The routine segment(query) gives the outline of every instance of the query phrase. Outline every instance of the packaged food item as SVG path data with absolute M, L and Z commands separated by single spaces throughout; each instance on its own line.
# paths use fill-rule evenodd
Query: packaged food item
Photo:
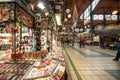
M 22 80 L 22 77 L 24 76 L 20 76 L 16 79 L 18 80 Z
M 59 70 L 57 75 L 60 77 L 63 75 L 63 71 L 61 71 Z
M 47 60 L 46 58 L 45 63 L 46 65 L 50 65 L 51 64 L 50 60 Z
M 60 80 L 60 77 L 57 75 L 56 75 L 52 78 L 55 80 Z

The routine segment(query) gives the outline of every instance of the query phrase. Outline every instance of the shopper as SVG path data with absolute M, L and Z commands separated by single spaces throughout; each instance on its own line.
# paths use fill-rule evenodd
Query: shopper
M 82 41 L 82 45 L 84 48 L 85 44 L 85 39 L 83 39 Z
M 47 47 L 49 53 L 50 51 L 50 41 L 47 41 Z
M 74 42 L 75 42 L 73 38 L 72 42 L 72 46 L 74 46 Z
M 61 39 L 61 44 L 63 44 L 63 36 Z
M 81 38 L 80 37 L 79 46 L 81 49 L 82 42 Z
M 67 37 L 67 45 L 69 45 L 69 39 Z
M 120 57 L 120 37 L 117 45 L 117 53 L 114 59 L 112 60 L 114 61 L 118 61 Z

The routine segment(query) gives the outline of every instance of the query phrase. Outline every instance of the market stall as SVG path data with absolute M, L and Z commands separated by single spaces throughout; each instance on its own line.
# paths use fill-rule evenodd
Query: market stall
M 33 25 L 33 16 L 32 16 L 24 11 L 19 4 L 14 1 L 15 2 L 11 1 L 13 2 L 1 2 L 0 5 L 0 12 L 1 10 L 0 17 L 0 50 L 1 54 L 5 52 L 10 49 L 11 51 L 9 52 L 10 56 L 12 53 L 12 56 L 17 55 L 17 51 L 18 49 L 21 45 L 21 43 L 20 43 L 22 39 L 22 30 L 21 32 L 22 26 L 27 26 L 29 31 L 28 32 L 29 36 L 30 35 L 32 34 L 31 29 Z M 0 59 L 3 59 L 3 56 L 2 58 Z M 4 57 L 5 58 L 5 55 Z
M 62 50 L 62 46 L 57 41 L 57 40 L 52 33 L 52 29 L 51 31 L 44 30 L 47 28 L 48 28 L 48 24 L 46 25 L 41 25 L 43 26 L 42 30 L 38 28 L 39 29 L 35 31 L 33 28 L 33 23 L 34 17 L 29 14 L 18 2 L 20 2 L 18 0 L 16 1 L 13 0 L 13 2 L 4 2 L 0 3 L 0 12 L 1 10 L 0 17 L 0 80 L 40 80 L 38 79 L 45 80 L 43 79 L 50 80 L 66 80 L 65 77 L 66 73 L 65 68 L 65 63 L 63 54 Z M 50 46 L 50 50 L 48 50 L 48 45 Z M 48 41 L 52 41 L 50 42 L 48 44 Z M 46 24 L 45 22 L 42 24 Z M 36 45 L 37 43 L 37 47 Z

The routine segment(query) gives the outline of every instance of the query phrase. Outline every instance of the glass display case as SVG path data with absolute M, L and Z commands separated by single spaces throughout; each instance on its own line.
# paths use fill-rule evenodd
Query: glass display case
M 66 72 L 65 67 L 65 62 L 61 46 L 57 46 L 52 52 L 47 55 L 46 56 L 44 59 L 40 59 L 24 60 L 26 59 L 22 60 L 24 59 L 20 60 L 22 59 L 16 61 L 12 60 L 10 60 L 4 63 L 0 64 L 0 80 L 6 80 L 8 79 L 13 80 L 17 79 L 22 80 L 40 80 L 38 79 L 45 80 L 66 80 L 64 79 L 66 75 L 65 76 Z M 38 57 L 40 57 L 39 55 Z
M 40 80 L 38 79 L 43 80 L 61 80 L 64 75 L 65 77 L 65 63 L 63 55 L 62 49 L 59 45 L 59 47 L 57 46 L 53 51 L 53 52 L 49 54 L 43 59 L 35 61 L 35 63 L 34 63 L 32 68 L 30 69 L 29 70 L 24 76 L 22 79 L 25 80 L 29 80 L 31 79 L 36 80 Z

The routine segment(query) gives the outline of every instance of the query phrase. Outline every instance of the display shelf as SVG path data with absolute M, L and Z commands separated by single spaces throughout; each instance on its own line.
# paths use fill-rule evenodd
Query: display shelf
M 10 49 L 4 51 L 0 51 L 0 63 L 3 63 L 7 61 L 11 60 L 11 58 L 12 50 Z
M 3 51 L 10 49 L 12 45 L 12 35 L 9 33 L 0 33 L 0 50 Z
M 9 33 L 0 33 L 0 44 L 12 44 L 12 35 Z

